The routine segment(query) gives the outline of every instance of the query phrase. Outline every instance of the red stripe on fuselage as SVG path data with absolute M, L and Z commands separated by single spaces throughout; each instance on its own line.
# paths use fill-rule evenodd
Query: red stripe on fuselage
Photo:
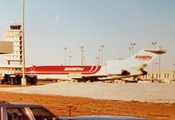
M 101 66 L 32 66 L 34 67 L 29 67 L 25 69 L 25 73 L 28 74 L 33 74 L 31 73 L 36 74 L 65 74 L 74 73 L 89 74 L 94 74 L 98 72 L 101 68 Z M 18 73 L 16 74 L 18 74 L 22 73 L 20 72 Z

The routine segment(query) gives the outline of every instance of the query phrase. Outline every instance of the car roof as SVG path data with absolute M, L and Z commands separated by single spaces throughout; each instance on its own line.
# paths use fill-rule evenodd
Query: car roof
M 119 116 L 79 116 L 70 118 L 66 119 L 68 120 L 147 120 L 144 118 L 137 118 L 133 117 Z
M 36 104 L 26 103 L 12 102 L 0 101 L 0 106 L 13 107 L 11 106 L 16 107 L 42 107 L 44 106 Z

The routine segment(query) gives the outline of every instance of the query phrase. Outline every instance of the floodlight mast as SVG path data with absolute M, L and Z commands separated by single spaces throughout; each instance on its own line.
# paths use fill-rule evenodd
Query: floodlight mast
M 65 66 L 66 64 L 66 53 L 67 47 L 64 47 L 65 53 Z
M 151 42 L 153 46 L 154 50 L 155 48 L 156 42 Z M 152 71 L 154 71 L 154 61 L 153 59 L 152 67 Z
M 158 70 L 160 71 L 161 58 L 161 54 L 159 54 L 159 66 Z M 162 49 L 163 46 L 159 46 L 159 49 Z
M 24 2 L 26 1 L 22 0 L 22 74 L 21 85 L 26 85 L 25 71 L 25 50 L 24 37 Z
M 130 43 L 132 47 L 132 56 L 134 53 L 134 46 L 137 44 L 135 43 Z
M 81 64 L 83 67 L 83 58 L 84 46 L 80 46 L 81 52 Z
M 103 51 L 104 45 L 100 45 L 101 49 L 101 66 L 103 66 Z M 100 56 L 99 55 L 99 57 L 100 57 Z
M 134 47 L 129 47 L 129 58 L 131 55 L 131 49 Z

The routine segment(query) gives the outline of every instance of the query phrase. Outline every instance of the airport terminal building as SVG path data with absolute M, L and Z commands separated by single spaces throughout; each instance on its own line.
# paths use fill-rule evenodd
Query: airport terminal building
M 148 81 L 159 82 L 167 82 L 165 83 L 175 82 L 175 71 L 148 71 L 147 75 L 141 76 L 139 78 L 144 81 Z

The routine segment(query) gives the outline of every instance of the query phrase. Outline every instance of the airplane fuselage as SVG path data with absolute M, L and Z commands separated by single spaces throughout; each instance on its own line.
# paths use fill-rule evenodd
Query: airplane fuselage
M 25 74 L 30 75 L 37 75 L 37 78 L 40 79 L 73 79 L 75 78 L 79 79 L 83 77 L 81 76 L 91 76 L 89 75 L 103 76 L 101 75 L 105 76 L 107 75 L 104 70 L 106 69 L 101 66 L 32 66 L 25 69 Z M 16 73 L 19 74 L 21 74 L 21 72 Z

